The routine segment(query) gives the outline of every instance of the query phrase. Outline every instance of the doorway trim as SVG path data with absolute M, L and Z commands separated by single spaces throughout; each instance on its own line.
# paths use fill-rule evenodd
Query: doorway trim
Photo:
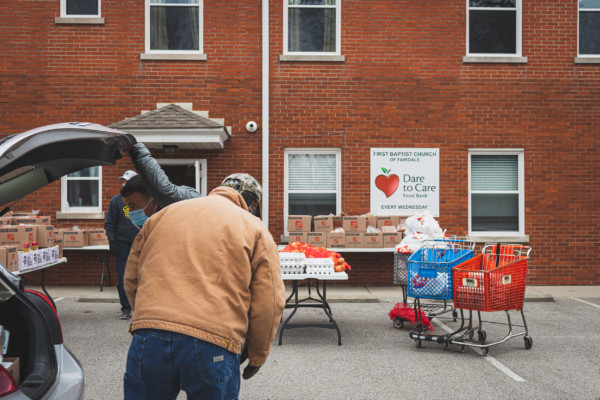
M 207 195 L 207 159 L 164 159 L 157 159 L 157 162 L 161 165 L 194 165 L 195 171 L 195 189 L 203 196 Z

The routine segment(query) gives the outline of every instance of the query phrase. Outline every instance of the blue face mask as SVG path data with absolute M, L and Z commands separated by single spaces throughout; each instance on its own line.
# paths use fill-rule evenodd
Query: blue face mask
M 129 211 L 129 217 L 132 222 L 138 227 L 142 227 L 148 218 L 144 211 L 146 207 L 150 204 L 150 200 L 143 209 L 139 209 L 134 211 Z

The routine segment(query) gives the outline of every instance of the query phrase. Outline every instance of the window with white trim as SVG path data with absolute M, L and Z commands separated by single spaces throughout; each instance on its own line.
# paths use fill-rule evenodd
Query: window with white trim
M 284 0 L 284 54 L 295 55 L 339 55 L 341 50 L 341 0 Z
M 101 0 L 60 0 L 61 17 L 96 18 L 100 17 L 101 4 Z
M 522 11 L 521 0 L 467 0 L 467 55 L 487 56 L 521 56 L 521 15 Z
M 600 56 L 600 0 L 579 0 L 578 3 L 579 10 L 578 33 L 578 52 L 580 56 Z
M 102 193 L 102 170 L 100 166 L 95 166 L 71 173 L 61 178 L 61 211 L 67 213 L 97 213 L 102 211 L 101 204 L 100 193 Z
M 203 49 L 203 4 L 202 0 L 146 0 L 146 53 L 193 54 L 202 53 Z
M 288 215 L 320 215 L 339 214 L 341 210 L 341 165 L 339 149 L 285 149 L 284 172 L 284 221 L 287 221 Z
M 518 236 L 524 235 L 524 169 L 523 164 L 524 154 L 522 150 L 491 151 L 487 150 L 470 150 L 469 155 L 469 231 L 471 235 Z

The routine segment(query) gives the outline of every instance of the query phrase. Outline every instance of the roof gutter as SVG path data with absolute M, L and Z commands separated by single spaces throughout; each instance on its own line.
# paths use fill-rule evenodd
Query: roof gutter
M 269 225 L 269 0 L 262 0 L 262 179 L 263 195 L 261 207 L 263 222 L 268 229 Z

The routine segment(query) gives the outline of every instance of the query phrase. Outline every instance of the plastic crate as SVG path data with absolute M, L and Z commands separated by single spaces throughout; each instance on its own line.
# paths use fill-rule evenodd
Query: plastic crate
M 481 254 L 456 266 L 453 270 L 453 285 L 454 303 L 456 308 L 487 312 L 513 310 L 522 310 L 526 284 L 528 257 L 501 255 L 498 261 L 495 254 Z
M 452 268 L 468 259 L 473 257 L 473 247 L 469 242 L 469 246 L 445 246 L 441 243 L 431 247 L 423 247 L 412 255 L 408 261 L 408 296 L 417 298 L 438 299 L 448 300 L 453 298 L 452 272 Z
M 407 285 L 408 267 L 408 261 L 411 255 L 412 254 L 406 254 L 396 251 L 394 253 L 394 284 Z

